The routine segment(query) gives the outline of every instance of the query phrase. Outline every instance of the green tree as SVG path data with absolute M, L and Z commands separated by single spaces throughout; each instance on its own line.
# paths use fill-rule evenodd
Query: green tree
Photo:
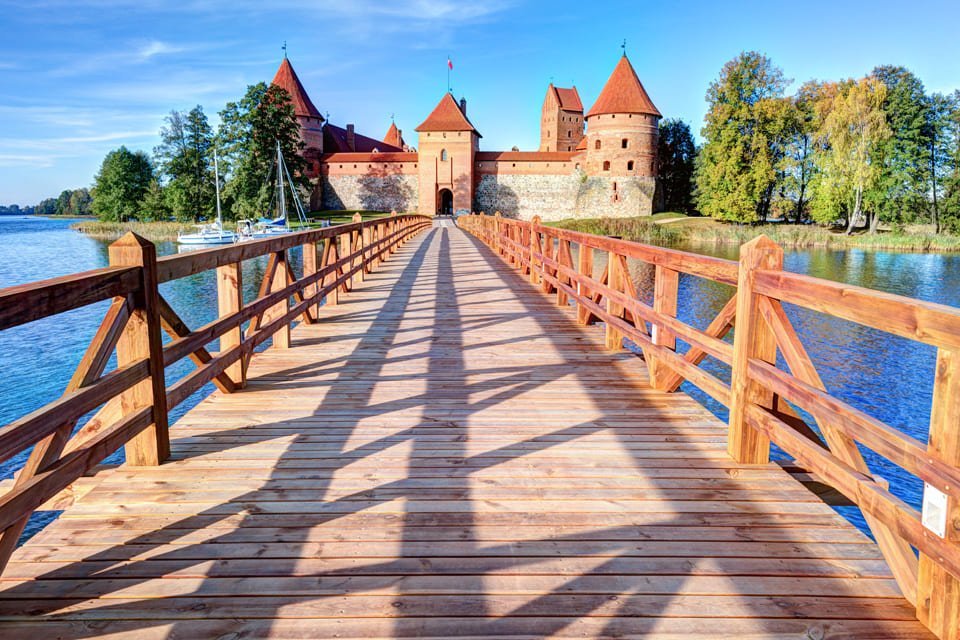
M 228 178 L 223 192 L 226 208 L 235 217 L 257 217 L 267 212 L 274 194 L 276 146 L 278 142 L 297 187 L 308 193 L 310 186 L 305 174 L 306 164 L 301 155 L 304 145 L 301 140 L 293 106 L 288 93 L 280 87 L 261 83 L 249 86 L 241 101 L 228 103 L 220 115 L 219 144 L 224 162 L 222 167 Z
M 69 213 L 69 207 L 72 191 L 70 190 L 64 190 L 58 197 L 55 211 L 56 215 L 65 215 Z
M 34 212 L 38 215 L 56 215 L 57 199 L 53 198 L 47 198 L 40 201 L 35 207 Z
M 882 169 L 876 184 L 865 196 L 872 211 L 870 229 L 875 232 L 880 220 L 897 223 L 910 222 L 927 211 L 927 198 L 930 181 L 930 103 L 921 81 L 911 71 L 899 66 L 881 66 L 875 68 L 872 74 L 887 87 L 883 110 L 891 135 L 875 149 L 876 161 Z
M 942 164 L 943 175 L 941 182 L 943 193 L 943 199 L 939 202 L 940 208 L 940 219 L 943 226 L 955 232 L 960 232 L 960 89 L 947 98 L 940 120 L 942 153 L 939 160 Z
M 891 135 L 883 110 L 886 86 L 876 78 L 868 77 L 856 82 L 850 81 L 843 83 L 834 97 L 824 99 L 830 103 L 823 107 L 825 117 L 817 135 L 817 178 L 814 184 L 813 217 L 819 223 L 830 223 L 845 217 L 847 222 L 847 233 L 851 233 L 862 216 L 877 215 L 865 211 L 865 194 L 877 186 L 882 170 L 876 159 L 878 147 L 886 142 Z
M 132 152 L 123 146 L 107 154 L 96 177 L 91 194 L 93 198 L 92 210 L 101 220 L 120 221 L 138 218 L 140 204 L 154 176 L 151 162 L 147 154 L 141 151 Z
M 662 191 L 662 203 L 666 211 L 690 212 L 693 208 L 693 175 L 697 151 L 689 125 L 678 119 L 668 119 L 660 122 L 658 144 L 658 186 Z
M 821 125 L 823 117 L 819 106 L 833 85 L 808 80 L 793 97 L 788 128 L 788 139 L 783 164 L 783 174 L 782 189 L 785 195 L 792 203 L 793 221 L 798 224 L 804 221 L 809 215 L 810 187 L 816 172 L 815 152 L 816 148 L 816 132 Z
M 696 173 L 697 199 L 700 210 L 711 217 L 739 222 L 754 222 L 765 219 L 768 214 L 785 151 L 788 126 L 789 104 L 783 98 L 786 81 L 781 70 L 768 58 L 756 52 L 745 52 L 724 65 L 719 78 L 710 85 L 706 97 L 709 107 L 702 132 L 705 142 L 698 157 Z
M 171 211 L 163 188 L 157 179 L 151 180 L 140 204 L 140 219 L 146 221 L 161 221 L 169 219 L 171 215 Z
M 72 191 L 70 197 L 67 212 L 71 215 L 90 215 L 92 212 L 92 198 L 88 189 L 84 188 L 80 188 Z
M 197 220 L 212 215 L 215 205 L 215 196 L 213 180 L 213 132 L 200 105 L 187 112 L 172 111 L 165 120 L 165 126 L 160 130 L 161 144 L 153 150 L 160 174 L 166 179 L 165 193 L 170 207 L 178 218 Z

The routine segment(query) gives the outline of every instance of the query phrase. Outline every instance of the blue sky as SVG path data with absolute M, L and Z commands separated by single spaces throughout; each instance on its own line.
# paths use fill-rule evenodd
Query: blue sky
M 409 143 L 417 144 L 414 130 L 445 91 L 447 54 L 454 62 L 452 82 L 456 97 L 467 96 L 469 116 L 483 135 L 482 149 L 537 148 L 540 105 L 549 80 L 563 86 L 575 83 L 588 109 L 620 55 L 620 42 L 627 38 L 627 52 L 656 105 L 668 117 L 681 117 L 699 131 L 705 109 L 704 93 L 724 62 L 742 50 L 753 49 L 767 54 L 795 81 L 861 76 L 880 63 L 902 64 L 917 73 L 931 91 L 960 89 L 959 2 L 917 0 L 909 3 L 880 0 L 781 2 L 531 2 L 496 0 L 474 3 L 451 0 L 344 0 L 337 2 L 294 0 L 194 0 L 180 3 L 155 0 L 0 1 L 0 204 L 32 204 L 65 188 L 89 186 L 105 152 L 120 145 L 151 151 L 166 112 L 202 104 L 213 122 L 226 101 L 241 97 L 247 84 L 271 79 L 281 58 L 283 40 L 288 42 L 290 58 L 317 107 L 339 125 L 354 122 L 361 133 L 381 138 L 394 114 Z

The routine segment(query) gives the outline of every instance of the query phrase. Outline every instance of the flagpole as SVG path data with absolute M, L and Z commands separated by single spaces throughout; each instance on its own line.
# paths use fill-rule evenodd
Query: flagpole
M 450 86 L 450 79 L 451 61 L 450 57 L 448 54 L 447 69 L 447 87 L 448 93 L 451 91 Z

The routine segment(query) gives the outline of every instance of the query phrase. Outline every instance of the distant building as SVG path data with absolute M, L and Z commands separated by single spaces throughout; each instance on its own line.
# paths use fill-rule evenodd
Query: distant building
M 549 86 L 542 107 L 539 151 L 480 151 L 481 135 L 467 116 L 467 103 L 447 92 L 419 127 L 417 148 L 409 146 L 394 122 L 380 141 L 357 133 L 352 123 L 340 128 L 321 117 L 288 60 L 284 59 L 273 81 L 291 94 L 315 188 L 310 200 L 312 208 L 417 211 L 427 214 L 448 214 L 460 210 L 494 212 L 526 219 L 538 214 L 545 220 L 569 217 L 630 216 L 651 215 L 656 184 L 658 124 L 661 115 L 649 97 L 625 54 L 619 61 L 592 108 L 585 115 L 578 89 Z

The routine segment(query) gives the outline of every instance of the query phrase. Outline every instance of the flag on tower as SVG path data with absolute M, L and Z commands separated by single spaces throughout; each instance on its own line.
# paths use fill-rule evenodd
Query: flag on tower
M 447 65 L 449 70 L 452 70 L 453 68 L 453 64 L 450 58 L 448 56 Z

